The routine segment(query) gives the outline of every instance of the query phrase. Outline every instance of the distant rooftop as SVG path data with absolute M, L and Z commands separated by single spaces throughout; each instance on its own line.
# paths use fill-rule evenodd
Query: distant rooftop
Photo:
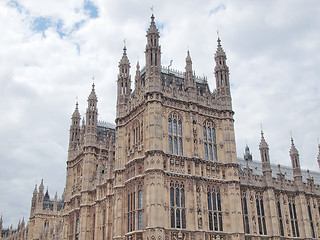
M 293 180 L 293 172 L 292 167 L 280 165 L 273 164 L 271 162 L 272 176 L 276 177 L 279 172 L 279 166 L 280 166 L 280 170 L 283 175 L 284 173 L 285 178 L 289 180 Z M 259 161 L 248 161 L 248 164 L 254 175 L 262 175 L 262 163 Z M 313 171 L 309 170 L 310 177 L 314 179 L 314 183 L 320 185 L 320 172 L 316 171 Z M 237 158 L 239 165 L 239 170 L 243 172 L 243 171 L 247 164 L 246 160 L 242 158 Z M 301 172 L 304 183 L 308 177 L 308 170 L 302 169 L 301 168 Z

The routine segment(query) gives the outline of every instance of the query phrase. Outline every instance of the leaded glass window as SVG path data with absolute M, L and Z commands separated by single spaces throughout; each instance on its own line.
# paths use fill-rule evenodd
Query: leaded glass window
M 170 216 L 171 228 L 175 228 L 184 229 L 186 228 L 186 219 L 185 198 L 185 194 L 184 185 L 183 183 L 175 182 L 171 181 L 170 186 Z
M 182 123 L 181 118 L 176 114 L 174 113 L 170 115 L 168 119 L 168 135 L 169 153 L 171 154 L 183 156 L 183 146 L 182 127 Z
M 208 121 L 206 121 L 203 126 L 203 133 L 204 151 L 204 159 L 206 160 L 213 161 L 217 161 L 217 152 L 216 137 L 216 133 L 215 128 L 212 122 Z
M 295 201 L 294 197 L 290 197 L 288 198 L 289 204 L 289 210 L 291 222 L 291 226 L 292 232 L 293 237 L 300 237 L 298 222 L 296 211 Z
M 212 231 L 223 231 L 223 219 L 220 194 L 220 190 L 217 186 L 217 188 L 210 186 L 208 186 L 207 191 L 208 213 L 209 212 L 208 216 L 209 220 L 209 230 Z
M 262 193 L 260 193 L 256 195 L 256 200 L 257 216 L 258 216 L 257 221 L 258 219 L 259 233 L 261 235 L 267 235 L 266 221 L 265 217 L 264 206 Z

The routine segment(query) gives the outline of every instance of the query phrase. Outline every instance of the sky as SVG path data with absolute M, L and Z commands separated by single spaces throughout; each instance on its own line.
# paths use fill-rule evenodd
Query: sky
M 99 119 L 114 123 L 115 116 L 116 82 L 119 62 L 125 39 L 133 80 L 137 61 L 144 67 L 144 52 L 146 41 L 146 31 L 149 26 L 152 6 L 160 36 L 162 66 L 168 66 L 173 59 L 172 69 L 184 71 L 186 53 L 189 48 L 196 75 L 207 77 L 211 90 L 215 89 L 214 68 L 214 55 L 217 45 L 217 29 L 228 58 L 235 123 L 237 155 L 242 158 L 245 145 L 249 146 L 255 160 L 260 161 L 259 148 L 261 124 L 270 149 L 270 157 L 272 164 L 291 165 L 289 154 L 291 132 L 300 154 L 301 168 L 320 171 L 317 163 L 320 110 L 320 33 L 319 29 L 320 17 L 320 0 L 275 0 L 261 1 L 245 0 L 241 1 L 205 0 L 200 1 L 184 0 L 171 1 L 141 0 L 124 1 L 96 0 L 2 0 L 0 4 L 0 108 L 2 112 L 0 116 L 0 213 L 3 217 L 4 227 L 15 226 L 22 217 L 29 219 L 32 193 L 36 183 L 39 187 L 42 178 L 52 198 L 56 192 L 61 197 L 65 184 L 66 162 L 71 116 L 78 98 L 80 112 L 83 117 L 93 80 L 98 98 Z

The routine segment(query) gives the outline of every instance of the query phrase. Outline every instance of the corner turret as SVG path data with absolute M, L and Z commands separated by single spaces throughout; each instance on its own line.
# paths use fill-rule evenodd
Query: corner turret
M 94 146 L 97 140 L 97 121 L 98 115 L 97 102 L 98 102 L 96 93 L 95 92 L 95 86 L 96 85 L 92 84 L 92 89 L 87 101 L 88 101 L 88 106 L 86 112 L 86 117 L 85 136 L 85 145 L 88 146 Z
M 262 167 L 262 171 L 264 176 L 269 178 L 271 179 L 272 177 L 272 173 L 270 161 L 269 148 L 267 143 L 265 140 L 263 131 L 261 129 L 261 140 L 259 146 L 260 153 L 261 157 Z
M 218 38 L 217 42 L 219 43 L 218 44 L 216 52 L 214 57 L 216 65 L 214 70 L 216 81 L 217 95 L 217 99 L 223 102 L 227 109 L 231 110 L 232 106 L 231 105 L 231 94 L 230 90 L 229 73 L 229 69 L 226 63 L 226 58 L 227 60 L 226 54 L 223 49 L 222 47 L 220 38 Z
M 147 91 L 161 90 L 160 89 L 161 85 L 161 81 L 160 77 L 161 73 L 161 47 L 159 44 L 159 39 L 160 37 L 159 32 L 155 24 L 154 17 L 153 13 L 151 17 L 151 22 L 146 36 L 147 38 L 147 42 L 145 51 L 146 65 L 146 87 Z
M 117 117 L 120 117 L 121 114 L 124 110 L 124 108 L 128 101 L 130 97 L 131 93 L 131 83 L 130 68 L 130 64 L 126 51 L 126 46 L 124 46 L 123 51 L 123 55 L 119 63 L 119 71 L 117 83 Z
M 185 84 L 185 90 L 187 90 L 187 91 L 192 89 L 195 90 L 195 78 L 192 67 L 192 62 L 189 51 L 188 49 L 187 54 L 186 60 L 185 75 L 185 80 L 184 78 Z
M 292 137 L 291 138 L 291 148 L 289 152 L 290 154 L 292 165 L 293 172 L 293 176 L 295 181 L 298 180 L 302 181 L 302 177 L 301 170 L 300 166 L 299 153 L 294 144 L 294 141 Z
M 72 118 L 72 122 L 70 127 L 69 144 L 69 156 L 76 147 L 78 143 L 79 145 L 80 135 L 80 123 L 81 117 L 78 108 L 78 102 L 76 102 L 76 106 L 73 114 L 71 120 Z

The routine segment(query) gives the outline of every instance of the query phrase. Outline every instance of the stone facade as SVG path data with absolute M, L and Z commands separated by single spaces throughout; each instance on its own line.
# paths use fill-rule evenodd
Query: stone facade
M 133 91 L 131 85 L 130 64 L 125 47 L 120 61 L 117 85 L 116 126 L 98 121 L 98 101 L 93 84 L 88 100 L 87 111 L 82 123 L 77 104 L 72 117 L 67 164 L 67 171 L 65 192 L 63 196 L 63 208 L 58 208 L 58 202 L 56 197 L 52 209 L 43 208 L 44 203 L 40 204 L 41 212 L 36 213 L 38 208 L 33 204 L 47 197 L 43 193 L 43 184 L 34 193 L 27 234 L 27 239 L 94 239 L 105 240 L 109 239 L 130 240 L 196 240 L 222 239 L 226 240 L 249 239 L 320 239 L 320 186 L 314 183 L 314 178 L 319 181 L 320 173 L 300 170 L 299 154 L 292 141 L 290 152 L 292 163 L 292 169 L 279 166 L 276 173 L 277 167 L 270 163 L 269 148 L 262 131 L 260 147 L 261 163 L 253 161 L 248 147 L 246 147 L 244 159 L 237 159 L 234 130 L 234 124 L 227 59 L 219 38 L 216 52 L 214 56 L 216 88 L 212 93 L 209 89 L 207 79 L 195 76 L 189 51 L 187 52 L 185 72 L 179 72 L 161 66 L 161 47 L 159 43 L 160 36 L 152 14 L 150 26 L 147 32 L 147 42 L 145 52 L 145 67 L 141 69 L 137 62 Z M 53 227 L 45 235 L 43 231 L 46 223 Z M 291 179 L 286 175 L 292 170 Z

